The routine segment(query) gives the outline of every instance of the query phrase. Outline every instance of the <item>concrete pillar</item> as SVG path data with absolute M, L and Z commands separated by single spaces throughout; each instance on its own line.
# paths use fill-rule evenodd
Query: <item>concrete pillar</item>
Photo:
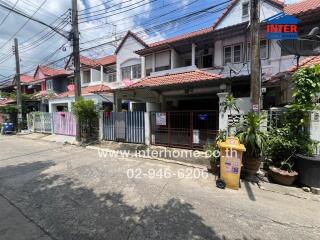
M 222 106 L 222 105 L 225 101 L 226 97 L 228 94 L 228 92 L 224 92 L 220 93 L 217 93 L 217 94 L 219 98 L 219 130 L 227 130 L 228 124 L 228 114 L 227 112 L 225 113 L 221 111 L 220 110 Z
M 145 120 L 145 143 L 146 145 L 150 145 L 151 143 L 151 133 L 150 118 L 150 114 L 149 112 L 145 112 L 144 116 Z
M 161 106 L 160 107 L 162 112 L 166 111 L 166 101 L 165 96 L 161 95 L 160 94 L 159 101 L 160 99 L 160 104 Z
M 105 112 L 101 111 L 99 113 L 99 140 L 103 140 L 104 137 L 103 134 L 104 136 L 103 131 L 104 133 L 103 129 L 104 131 L 103 125 L 103 121 L 104 113 Z
M 103 66 L 100 66 L 100 77 L 101 79 L 100 80 L 102 84 L 104 79 L 103 80 L 104 77 L 104 75 L 103 68 L 104 70 Z
M 156 55 L 154 52 L 152 55 L 152 72 L 155 72 L 156 64 Z
M 171 61 L 171 69 L 174 69 L 176 67 L 174 66 L 175 60 L 175 54 L 174 49 L 171 49 L 170 54 L 171 52 L 171 57 L 170 55 L 171 59 L 170 63 Z
M 192 66 L 196 66 L 196 44 L 193 43 L 192 46 L 192 62 L 191 60 L 192 64 L 191 62 Z
M 72 110 L 72 100 L 68 101 L 68 111 L 71 112 Z
M 122 112 L 122 99 L 118 97 L 118 94 L 114 93 L 113 109 L 114 112 Z
M 145 78 L 146 76 L 146 70 L 145 57 L 143 56 L 141 56 L 141 78 Z

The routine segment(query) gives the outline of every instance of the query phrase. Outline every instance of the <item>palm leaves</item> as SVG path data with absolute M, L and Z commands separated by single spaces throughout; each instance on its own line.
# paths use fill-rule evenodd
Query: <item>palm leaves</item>
M 266 146 L 267 137 L 266 136 L 264 132 L 260 131 L 260 126 L 261 122 L 266 118 L 257 113 L 256 113 L 250 112 L 252 113 L 248 113 L 247 117 L 244 121 L 242 125 L 241 129 L 238 134 L 239 139 L 241 143 L 245 145 L 247 150 L 247 154 L 248 154 L 255 157 L 259 157 L 264 150 Z

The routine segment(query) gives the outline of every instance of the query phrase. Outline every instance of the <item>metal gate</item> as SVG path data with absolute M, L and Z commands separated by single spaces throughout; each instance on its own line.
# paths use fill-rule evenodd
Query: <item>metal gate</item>
M 76 126 L 75 115 L 74 117 L 73 113 L 67 112 L 55 112 L 54 114 L 53 112 L 53 117 L 54 133 L 57 134 L 71 136 L 75 136 L 76 134 Z
M 34 132 L 45 133 L 52 133 L 52 115 L 51 113 L 43 112 L 32 112 L 28 114 L 28 129 Z
M 110 141 L 118 141 L 130 143 L 145 144 L 145 123 L 144 112 L 105 112 L 103 116 L 103 139 Z
M 203 149 L 204 145 L 208 142 L 213 142 L 215 139 L 218 132 L 218 123 L 219 115 L 218 111 L 185 111 L 181 112 L 151 112 L 151 143 L 155 145 L 160 145 L 172 147 L 176 147 L 192 149 Z

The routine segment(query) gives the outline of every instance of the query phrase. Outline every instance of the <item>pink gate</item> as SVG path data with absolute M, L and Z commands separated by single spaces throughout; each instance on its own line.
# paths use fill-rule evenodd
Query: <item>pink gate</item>
M 53 117 L 54 133 L 57 134 L 63 135 L 74 136 L 76 135 L 76 124 L 75 117 L 72 113 L 68 112 L 55 112 L 57 113 L 53 113 Z

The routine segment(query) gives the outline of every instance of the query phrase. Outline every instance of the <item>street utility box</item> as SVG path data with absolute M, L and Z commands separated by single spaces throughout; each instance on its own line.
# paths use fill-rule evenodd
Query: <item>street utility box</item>
M 219 143 L 220 151 L 220 176 L 222 180 L 226 183 L 226 187 L 232 189 L 237 190 L 239 189 L 240 175 L 242 164 L 242 158 L 243 154 L 246 150 L 244 145 L 240 143 L 239 139 L 235 137 L 229 137 L 225 142 L 221 142 Z
M 5 134 L 9 134 L 13 133 L 14 129 L 13 123 L 3 123 L 2 126 L 2 133 Z

